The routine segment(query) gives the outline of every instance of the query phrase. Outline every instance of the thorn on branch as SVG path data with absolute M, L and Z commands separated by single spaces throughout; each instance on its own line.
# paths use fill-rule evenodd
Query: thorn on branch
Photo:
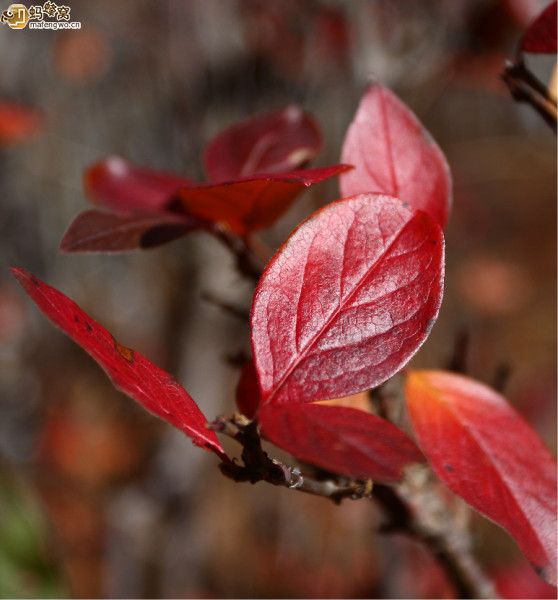
M 447 363 L 447 370 L 463 374 L 467 374 L 468 369 L 470 341 L 470 334 L 468 330 L 463 329 L 457 333 L 454 343 L 453 353 Z
M 495 372 L 493 377 L 492 386 L 497 392 L 502 393 L 504 392 L 506 388 L 512 374 L 512 370 L 511 366 L 507 363 L 503 363 L 498 365 Z

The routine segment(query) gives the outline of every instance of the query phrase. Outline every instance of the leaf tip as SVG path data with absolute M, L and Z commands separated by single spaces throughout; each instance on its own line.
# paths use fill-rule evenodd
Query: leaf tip
M 24 281 L 30 280 L 32 276 L 27 270 L 21 267 L 10 267 L 10 271 L 14 277 L 18 280 L 19 283 L 23 285 Z
M 15 279 L 17 280 L 20 285 L 28 294 L 33 295 L 32 292 L 33 288 L 39 287 L 40 281 L 31 273 L 25 269 L 21 267 L 11 267 L 10 270 Z

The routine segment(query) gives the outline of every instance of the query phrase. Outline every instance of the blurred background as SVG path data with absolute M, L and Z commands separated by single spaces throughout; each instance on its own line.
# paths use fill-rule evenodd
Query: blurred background
M 82 22 L 81 31 L 12 30 L 0 25 L 0 103 L 15 103 L 31 111 L 16 128 L 13 114 L 0 111 L 0 597 L 179 597 L 188 598 L 264 597 L 454 597 L 433 559 L 411 540 L 376 533 L 380 517 L 368 501 L 344 501 L 341 506 L 265 484 L 236 484 L 220 476 L 214 456 L 195 450 L 184 436 L 152 417 L 115 390 L 89 357 L 48 323 L 15 286 L 7 270 L 10 265 L 24 266 L 67 294 L 123 341 L 174 373 L 209 417 L 233 413 L 238 356 L 248 348 L 248 327 L 202 298 L 208 294 L 248 309 L 253 288 L 217 241 L 199 232 L 156 250 L 117 255 L 60 255 L 57 246 L 71 219 L 87 206 L 80 179 L 85 166 L 114 153 L 140 164 L 173 171 L 202 180 L 201 151 L 211 136 L 239 119 L 299 102 L 321 125 L 326 145 L 315 166 L 338 162 L 342 140 L 367 81 L 373 76 L 394 89 L 426 125 L 448 157 L 454 180 L 454 207 L 447 233 L 446 295 L 438 324 L 412 364 L 432 368 L 445 367 L 459 340 L 469 339 L 469 374 L 498 386 L 556 452 L 556 143 L 554 135 L 529 106 L 516 104 L 498 78 L 506 57 L 512 57 L 520 33 L 547 2 L 535 0 L 351 0 L 123 0 L 71 1 L 71 18 Z M 479 518 L 473 522 L 476 551 L 486 569 L 497 576 L 507 597 L 523 597 L 533 584 L 514 543 L 496 527 Z M 313 187 L 263 239 L 275 248 L 301 219 L 339 194 L 336 181 Z M 543 82 L 551 79 L 553 56 L 529 62 Z

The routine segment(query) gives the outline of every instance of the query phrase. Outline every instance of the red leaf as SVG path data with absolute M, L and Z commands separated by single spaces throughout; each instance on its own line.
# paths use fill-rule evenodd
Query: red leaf
M 169 374 L 152 363 L 139 353 L 118 343 L 109 332 L 91 318 L 76 304 L 62 293 L 42 282 L 24 269 L 14 268 L 12 272 L 22 286 L 44 314 L 73 340 L 91 355 L 104 370 L 117 388 L 140 403 L 144 408 L 183 431 L 197 445 L 214 452 L 223 460 L 228 460 L 214 432 L 206 428 L 206 419 L 192 398 Z
M 350 169 L 349 165 L 336 165 L 328 167 L 308 170 L 295 171 L 278 175 L 265 175 L 218 184 L 200 185 L 181 189 L 178 193 L 184 207 L 189 213 L 213 222 L 224 222 L 235 232 L 242 235 L 249 231 L 269 227 L 288 209 L 295 198 L 306 188 Z
M 551 2 L 531 24 L 527 29 L 521 41 L 521 50 L 525 52 L 536 53 L 548 53 L 552 54 L 557 52 L 557 2 Z
M 501 567 L 491 574 L 500 597 L 512 599 L 524 599 L 528 598 L 537 599 L 556 599 L 556 589 L 552 586 L 544 582 L 538 577 L 535 574 L 528 564 L 524 562 L 510 566 Z
M 220 133 L 207 144 L 204 154 L 205 169 L 209 180 L 213 182 L 220 182 L 253 175 L 259 173 L 278 173 L 299 168 L 315 157 L 322 147 L 322 137 L 314 120 L 297 106 L 290 106 L 278 111 L 255 117 L 234 125 Z
M 409 375 L 406 387 L 407 403 L 411 419 L 421 447 L 439 477 L 458 495 L 480 512 L 507 530 L 542 577 L 556 585 L 556 463 L 536 434 L 513 408 L 498 394 L 486 386 L 471 379 L 443 371 L 416 371 Z
M 401 477 L 403 468 L 410 463 L 424 461 L 420 451 L 411 439 L 391 423 L 371 414 L 352 408 L 311 403 L 277 407 L 267 405 L 260 411 L 259 420 L 264 436 L 277 446 L 285 450 L 300 460 L 349 477 L 368 478 L 383 482 L 395 482 Z
M 199 222 L 188 216 L 161 211 L 155 212 L 137 212 L 132 214 L 112 213 L 96 210 L 89 210 L 78 215 L 70 225 L 61 242 L 60 247 L 63 252 L 103 251 L 112 252 L 152 247 L 171 241 L 199 226 Z
M 397 199 L 375 194 L 364 194 L 330 204 L 299 226 L 270 262 L 261 278 L 255 293 L 251 315 L 253 355 L 264 403 L 282 404 L 314 401 L 345 396 L 379 385 L 405 364 L 425 340 L 438 313 L 442 295 L 443 271 L 443 235 L 440 227 L 421 211 L 411 212 Z
M 253 362 L 249 360 L 242 368 L 236 391 L 236 404 L 242 414 L 251 419 L 255 416 L 260 402 L 260 394 L 257 376 Z
M 4 101 L 0 101 L 0 145 L 4 145 L 13 144 L 25 141 L 39 132 L 42 127 L 42 119 L 36 110 L 15 103 Z
M 87 194 L 94 203 L 113 209 L 127 212 L 133 210 L 157 210 L 165 208 L 172 199 L 178 189 L 184 186 L 191 185 L 191 180 L 169 173 L 157 171 L 143 167 L 139 167 L 119 157 L 110 157 L 86 169 L 84 176 L 84 184 Z
M 413 208 L 424 210 L 444 228 L 447 221 L 451 200 L 451 178 L 448 165 L 441 150 L 413 113 L 387 88 L 375 82 L 369 86 L 361 102 L 354 119 L 347 132 L 342 151 L 342 160 L 355 166 L 355 170 L 341 177 L 341 190 L 343 196 L 372 192 L 382 193 L 397 197 L 410 204 Z

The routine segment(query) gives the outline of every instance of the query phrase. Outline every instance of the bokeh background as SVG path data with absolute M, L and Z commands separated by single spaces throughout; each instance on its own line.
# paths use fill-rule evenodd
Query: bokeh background
M 447 154 L 454 178 L 454 207 L 447 235 L 447 279 L 444 306 L 432 336 L 412 364 L 430 367 L 445 367 L 458 340 L 469 339 L 469 373 L 499 387 L 555 451 L 556 405 L 556 150 L 554 134 L 528 106 L 515 104 L 498 78 L 506 57 L 512 57 L 520 32 L 547 2 L 534 0 L 369 0 L 125 0 L 71 1 L 72 19 L 83 22 L 81 31 L 16 31 L 0 26 L 0 102 L 14 102 L 37 112 L 26 133 L 16 139 L 5 122 L 0 130 L 0 597 L 453 597 L 430 555 L 408 540 L 376 534 L 380 517 L 370 503 L 345 501 L 341 506 L 268 485 L 235 484 L 219 475 L 214 457 L 193 448 L 189 441 L 114 390 L 98 366 L 35 311 L 8 275 L 8 265 L 24 266 L 66 293 L 122 340 L 169 370 L 182 382 L 209 417 L 233 413 L 238 358 L 248 347 L 248 327 L 203 298 L 207 294 L 248 309 L 252 290 L 219 242 L 198 232 L 157 250 L 118 255 L 60 255 L 57 245 L 71 219 L 87 206 L 80 179 L 85 166 L 114 153 L 138 163 L 202 179 L 200 152 L 213 134 L 237 120 L 292 103 L 299 103 L 321 123 L 326 144 L 315 165 L 337 163 L 343 136 L 371 75 L 393 88 L 419 116 Z M 474 518 L 474 543 L 483 565 L 515 593 L 530 577 L 515 545 L 496 526 Z M 313 187 L 263 239 L 275 248 L 304 216 L 338 196 L 336 181 Z M 550 80 L 554 58 L 530 61 L 542 81 Z

